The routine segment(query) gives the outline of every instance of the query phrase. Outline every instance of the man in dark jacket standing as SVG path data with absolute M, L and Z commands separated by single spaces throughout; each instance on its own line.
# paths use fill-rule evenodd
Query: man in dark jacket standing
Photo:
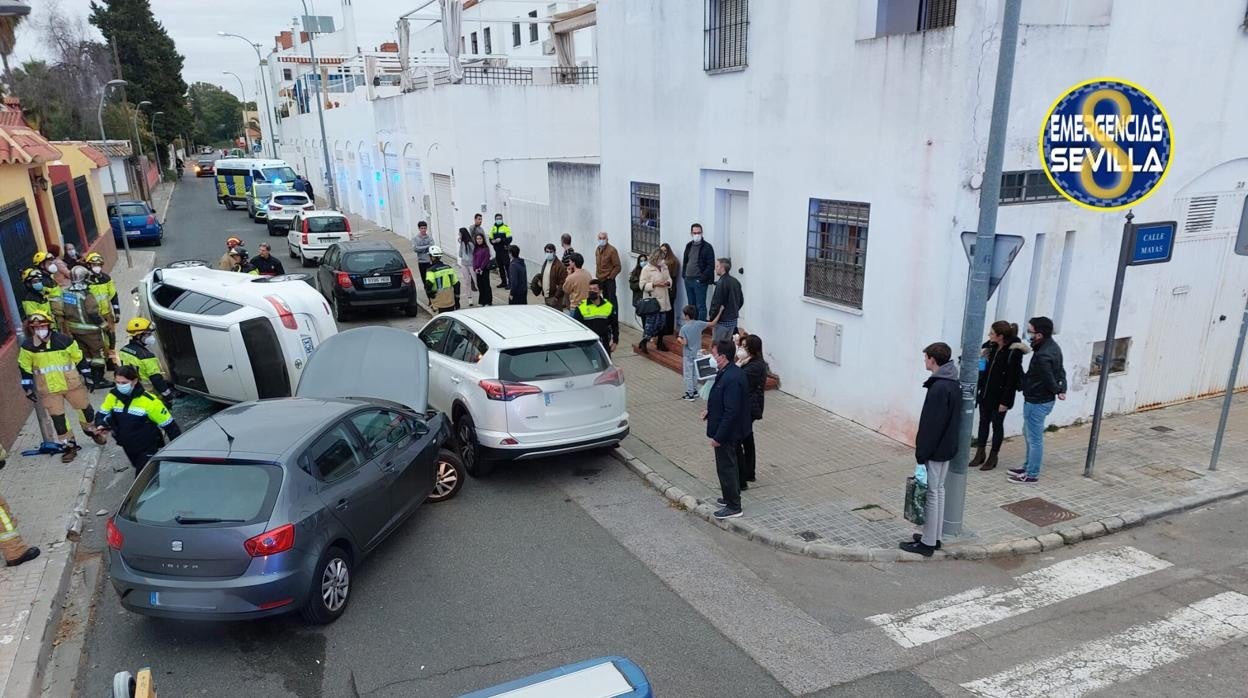
M 527 304 L 528 285 L 526 263 L 520 256 L 519 246 L 510 245 L 508 249 L 511 260 L 506 278 L 508 282 L 509 296 L 509 305 L 523 305 Z
M 1043 459 L 1043 437 L 1045 421 L 1055 406 L 1055 399 L 1066 400 L 1067 384 L 1061 349 L 1052 338 L 1055 329 L 1051 319 L 1043 316 L 1029 319 L 1027 330 L 1033 353 L 1028 369 L 1023 378 L 1024 415 L 1024 433 L 1026 448 L 1025 466 L 1009 470 L 1009 480 L 1021 484 L 1031 484 L 1038 481 Z
M 902 550 L 930 557 L 939 547 L 943 530 L 944 508 L 944 485 L 950 462 L 957 452 L 961 402 L 958 368 L 952 360 L 952 350 L 947 344 L 937 341 L 924 349 L 925 366 L 932 374 L 923 384 L 927 391 L 920 417 L 915 442 L 915 462 L 926 467 L 927 487 L 925 515 L 922 534 L 900 544 Z
M 731 258 L 721 258 L 716 261 L 716 282 L 708 313 L 712 330 L 712 339 L 716 341 L 727 339 L 731 339 L 738 325 L 739 312 L 744 303 L 743 291 L 740 282 L 731 275 Z
M 717 364 L 718 371 L 708 397 L 708 405 L 702 416 L 707 424 L 706 432 L 714 452 L 717 473 L 723 497 L 718 502 L 722 507 L 713 514 L 717 520 L 742 517 L 738 450 L 739 444 L 751 431 L 747 377 L 734 362 L 735 347 L 730 339 L 712 343 L 711 355 Z
M 688 304 L 694 305 L 697 310 L 696 320 L 707 321 L 706 306 L 706 296 L 708 288 L 714 280 L 715 260 L 714 250 L 709 242 L 704 242 L 702 226 L 695 222 L 691 227 L 691 240 L 685 247 L 682 264 L 684 285 L 686 290 Z

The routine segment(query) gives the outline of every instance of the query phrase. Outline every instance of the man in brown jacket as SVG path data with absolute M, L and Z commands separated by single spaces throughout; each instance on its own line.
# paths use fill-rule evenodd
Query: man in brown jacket
M 570 317 L 575 309 L 588 295 L 591 278 L 583 268 L 584 258 L 580 253 L 573 253 L 568 260 L 567 275 L 562 287 L 566 298 L 566 312 Z
M 563 262 L 556 256 L 555 244 L 547 243 L 544 249 L 544 257 L 541 269 L 536 279 L 541 286 L 534 293 L 543 297 L 545 303 L 550 307 L 560 310 L 565 310 L 567 306 L 565 293 L 563 287 L 568 275 L 567 269 Z
M 618 306 L 616 286 L 616 279 L 622 271 L 622 267 L 617 249 L 608 243 L 608 234 L 604 231 L 600 231 L 597 236 L 597 246 L 595 251 L 596 277 L 599 282 L 603 296 L 614 305 Z

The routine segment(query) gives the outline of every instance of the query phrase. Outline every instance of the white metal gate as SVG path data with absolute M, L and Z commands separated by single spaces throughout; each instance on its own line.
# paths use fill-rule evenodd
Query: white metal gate
M 452 180 L 449 175 L 432 173 L 433 194 L 434 240 L 445 250 L 457 249 L 455 242 L 457 238 L 452 192 Z

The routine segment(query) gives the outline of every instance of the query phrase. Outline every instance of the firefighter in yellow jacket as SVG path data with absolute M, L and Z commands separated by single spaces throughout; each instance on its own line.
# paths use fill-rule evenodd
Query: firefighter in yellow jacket
M 116 367 L 113 357 L 116 347 L 116 326 L 120 319 L 120 308 L 116 286 L 110 275 L 105 272 L 103 267 L 104 261 L 103 256 L 97 252 L 91 252 L 86 255 L 83 260 L 89 272 L 87 279 L 88 290 L 96 300 L 102 317 L 106 324 L 105 338 L 106 366 L 110 371 Z
M 137 317 L 128 321 L 126 329 L 130 341 L 118 351 L 118 361 L 123 366 L 132 366 L 137 370 L 139 380 L 151 387 L 153 393 L 159 396 L 168 406 L 176 395 L 172 386 L 163 375 L 164 371 L 159 359 L 151 349 L 155 344 L 154 329 L 149 319 Z
M 95 412 L 91 405 L 85 381 L 91 367 L 73 337 L 52 331 L 49 317 L 36 313 L 29 316 L 25 322 L 26 337 L 18 353 L 18 362 L 22 388 L 29 400 L 40 402 L 50 415 L 58 440 L 65 448 L 62 457 L 62 462 L 71 462 L 80 448 L 69 429 L 65 412 L 65 401 L 78 412 L 82 431 L 100 444 L 106 443 L 106 438 L 93 426 Z
M 89 361 L 91 390 L 109 387 L 113 384 L 105 379 L 104 372 L 109 359 L 106 339 L 107 325 L 97 301 L 88 289 L 87 279 L 90 273 L 86 267 L 74 267 L 71 271 L 71 282 L 62 295 L 67 328 Z
M 4 498 L 0 495 L 0 552 L 5 560 L 5 566 L 13 567 L 37 558 L 41 552 L 38 547 L 25 545 L 16 526 L 16 522 L 11 509 Z M 4 449 L 0 446 L 0 464 L 6 456 Z
M 20 302 L 21 317 L 25 319 L 36 312 L 52 319 L 55 327 L 60 331 L 64 332 L 64 316 L 61 290 L 50 276 L 37 269 L 29 268 L 24 270 L 21 277 L 24 287 L 24 292 Z M 51 290 L 56 289 L 55 296 Z
M 453 309 L 458 310 L 460 306 L 460 281 L 454 269 L 445 263 L 442 259 L 443 252 L 439 246 L 434 245 L 429 248 L 429 254 L 432 263 L 426 272 L 423 280 L 432 309 L 436 313 L 448 311 Z

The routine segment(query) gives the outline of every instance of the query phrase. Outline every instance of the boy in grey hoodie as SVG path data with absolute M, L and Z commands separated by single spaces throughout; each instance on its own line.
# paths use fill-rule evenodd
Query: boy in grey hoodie
M 912 540 L 902 542 L 899 546 L 902 550 L 929 557 L 939 548 L 943 528 L 944 506 L 944 483 L 949 467 L 949 463 L 957 452 L 961 399 L 958 367 L 952 360 L 952 351 L 948 344 L 937 341 L 924 349 L 925 366 L 932 374 L 923 384 L 927 390 L 915 440 L 916 463 L 926 466 L 927 483 L 926 506 L 922 535 L 916 534 Z
M 427 271 L 431 267 L 432 263 L 429 251 L 433 244 L 433 240 L 428 231 L 428 224 L 424 221 L 418 222 L 418 231 L 416 236 L 412 242 L 412 248 L 417 257 L 419 273 L 419 278 L 423 280 Z

